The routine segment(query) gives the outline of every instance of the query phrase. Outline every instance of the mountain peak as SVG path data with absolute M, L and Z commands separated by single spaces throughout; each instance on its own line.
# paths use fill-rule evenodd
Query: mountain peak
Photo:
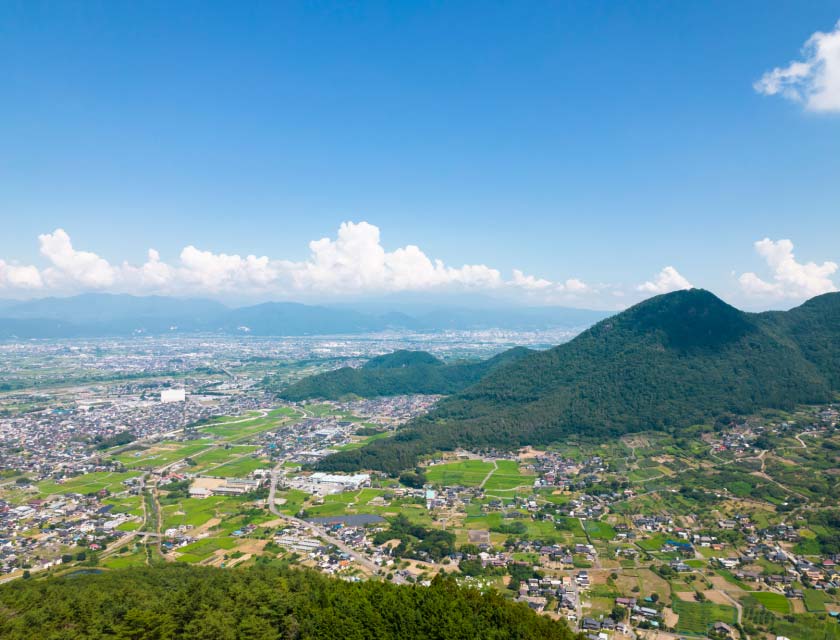
M 688 289 L 655 296 L 632 307 L 620 314 L 597 325 L 593 330 L 621 327 L 637 333 L 658 336 L 665 346 L 677 349 L 704 348 L 717 348 L 739 339 L 754 328 L 749 315 L 728 304 L 707 290 L 701 289 Z
M 424 351 L 398 350 L 391 353 L 375 357 L 369 360 L 363 367 L 367 369 L 387 369 L 400 368 L 408 366 L 427 365 L 443 365 L 443 362 L 429 353 Z

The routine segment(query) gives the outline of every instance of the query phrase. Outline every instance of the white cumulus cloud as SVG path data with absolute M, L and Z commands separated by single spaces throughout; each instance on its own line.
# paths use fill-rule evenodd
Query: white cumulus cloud
M 37 289 L 68 293 L 91 290 L 149 294 L 267 296 L 276 297 L 294 295 L 335 296 L 437 289 L 460 290 L 492 290 L 529 295 L 542 295 L 547 302 L 555 295 L 574 296 L 594 292 L 592 288 L 580 280 L 572 278 L 558 283 L 516 270 L 506 280 L 499 270 L 483 264 L 467 264 L 457 267 L 429 257 L 417 245 L 408 245 L 389 251 L 382 245 L 379 228 L 367 222 L 344 222 L 334 238 L 327 237 L 309 242 L 309 255 L 303 260 L 276 259 L 264 256 L 218 253 L 188 245 L 181 250 L 177 260 L 171 263 L 164 261 L 156 249 L 149 249 L 145 263 L 137 265 L 126 262 L 112 264 L 96 253 L 75 248 L 69 236 L 62 228 L 39 236 L 40 252 L 47 262 L 44 268 L 0 261 L 0 288 Z
M 840 20 L 830 32 L 816 32 L 806 42 L 802 51 L 803 59 L 792 62 L 784 67 L 777 67 L 765 73 L 753 86 L 756 91 L 765 95 L 781 95 L 788 99 L 803 103 L 808 109 L 819 112 L 840 112 Z
M 684 277 L 672 266 L 666 266 L 660 271 L 652 281 L 647 281 L 641 284 L 636 287 L 637 291 L 655 294 L 662 294 L 684 289 L 692 288 L 692 284 Z
M 520 270 L 514 268 L 512 283 L 515 285 L 527 290 L 543 290 L 551 287 L 553 283 L 549 280 L 525 274 Z
M 46 268 L 43 272 L 44 280 L 51 285 L 59 285 L 67 283 L 80 285 L 87 288 L 99 289 L 106 288 L 114 284 L 117 276 L 117 271 L 107 261 L 96 254 L 91 252 L 75 250 L 69 236 L 64 230 L 59 228 L 50 234 L 43 234 L 39 236 L 41 254 L 51 262 L 53 266 Z
M 41 289 L 44 285 L 40 272 L 36 267 L 29 265 L 23 265 L 9 264 L 0 258 L 0 289 L 6 288 L 25 289 Z
M 445 286 L 460 286 L 470 288 L 494 288 L 503 285 L 502 273 L 485 265 L 465 265 L 459 268 L 446 266 L 441 260 L 432 260 L 417 246 L 411 245 L 388 252 L 381 244 L 379 228 L 366 222 L 346 222 L 341 224 L 336 239 L 324 238 L 309 243 L 310 258 L 302 262 L 286 262 L 282 265 L 283 271 L 290 275 L 295 290 L 318 291 L 341 291 L 348 292 L 420 290 Z
M 838 265 L 830 260 L 817 265 L 815 262 L 801 263 L 795 259 L 793 242 L 787 238 L 776 241 L 765 238 L 754 244 L 757 252 L 766 262 L 772 273 L 772 281 L 766 281 L 753 272 L 743 273 L 738 279 L 742 289 L 746 294 L 754 296 L 768 296 L 782 298 L 802 299 L 838 290 L 831 277 L 838 269 Z

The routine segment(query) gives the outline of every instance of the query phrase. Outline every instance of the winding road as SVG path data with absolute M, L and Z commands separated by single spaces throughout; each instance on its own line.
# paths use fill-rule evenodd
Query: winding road
M 340 540 L 332 536 L 322 528 L 312 523 L 280 512 L 275 504 L 275 500 L 278 477 L 278 472 L 282 466 L 282 462 L 272 469 L 270 487 L 268 499 L 268 505 L 272 514 L 286 521 L 297 525 L 309 531 L 333 545 L 356 561 L 375 575 L 380 573 L 381 568 L 370 560 L 367 556 L 353 549 Z

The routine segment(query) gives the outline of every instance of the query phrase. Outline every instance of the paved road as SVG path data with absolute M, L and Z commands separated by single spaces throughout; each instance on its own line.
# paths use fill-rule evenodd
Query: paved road
M 272 470 L 270 488 L 268 500 L 269 509 L 274 515 L 291 523 L 298 525 L 329 542 L 345 553 L 374 574 L 380 574 L 381 568 L 370 560 L 367 556 L 353 549 L 340 540 L 332 536 L 324 529 L 312 523 L 281 513 L 277 508 L 275 502 L 276 491 L 278 476 L 278 471 L 282 464 L 281 462 Z

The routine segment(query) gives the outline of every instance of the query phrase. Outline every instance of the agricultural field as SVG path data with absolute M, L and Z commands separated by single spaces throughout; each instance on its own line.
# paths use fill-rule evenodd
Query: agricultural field
M 258 416 L 248 419 L 228 417 L 218 418 L 212 421 L 206 426 L 200 427 L 201 432 L 212 435 L 219 439 L 229 442 L 244 439 L 262 432 L 271 430 L 289 422 L 294 416 L 299 415 L 293 408 L 281 407 L 268 412 L 266 416 Z
M 128 567 L 145 565 L 147 557 L 144 548 L 140 547 L 135 551 L 130 551 L 126 553 L 117 553 L 106 559 L 101 562 L 101 566 L 111 569 L 120 569 Z
M 611 540 L 615 538 L 616 532 L 612 526 L 605 522 L 593 520 L 587 520 L 585 523 L 585 531 L 588 536 L 594 540 Z
M 354 437 L 353 441 L 341 446 L 334 448 L 338 451 L 343 451 L 357 449 L 362 447 L 374 441 L 392 436 L 394 434 L 389 431 L 383 431 L 383 432 L 368 436 Z
M 279 511 L 288 515 L 296 515 L 309 497 L 309 494 L 296 489 L 291 489 L 286 491 L 278 491 L 275 497 L 279 500 L 284 500 L 283 504 L 278 506 Z
M 118 493 L 127 490 L 122 481 L 139 476 L 140 472 L 94 472 L 68 479 L 60 483 L 50 480 L 42 481 L 36 485 L 39 495 L 44 496 L 72 493 L 86 494 L 95 493 L 105 489 L 112 493 Z
M 493 469 L 493 464 L 479 460 L 462 460 L 462 461 L 432 465 L 426 468 L 426 476 L 429 482 L 443 486 L 478 486 Z
M 108 498 L 102 501 L 103 506 L 112 505 L 111 513 L 125 513 L 131 515 L 142 515 L 142 497 L 138 495 L 126 495 L 128 496 L 112 497 Z
M 749 596 L 753 598 L 765 608 L 770 611 L 784 615 L 790 613 L 790 604 L 787 598 L 781 594 L 773 592 L 765 592 L 750 592 Z
M 823 612 L 826 610 L 825 603 L 831 601 L 831 598 L 826 594 L 824 592 L 812 589 L 806 589 L 804 592 L 804 603 L 808 612 Z
M 186 442 L 165 441 L 143 450 L 129 450 L 114 457 L 127 468 L 133 469 L 146 468 L 158 468 L 188 457 L 192 457 L 210 448 L 213 444 L 211 440 L 203 439 Z
M 715 622 L 720 621 L 730 624 L 736 624 L 737 614 L 735 607 L 708 602 L 693 602 L 674 599 L 673 609 L 680 617 L 676 628 L 679 633 L 706 634 L 709 626 Z
M 245 477 L 250 473 L 258 469 L 265 469 L 270 465 L 265 459 L 256 458 L 246 455 L 223 465 L 211 469 L 208 473 L 214 476 L 223 477 Z
M 230 550 L 237 544 L 237 540 L 231 537 L 212 537 L 202 539 L 180 548 L 176 550 L 179 561 L 194 562 L 198 562 L 210 556 L 216 551 L 220 549 Z
M 535 477 L 534 473 L 521 473 L 518 462 L 511 460 L 500 460 L 496 462 L 497 468 L 492 474 L 483 487 L 487 492 L 500 491 L 508 491 L 519 487 L 528 488 L 532 487 Z
M 388 490 L 367 488 L 355 493 L 348 492 L 326 496 L 322 499 L 315 499 L 308 501 L 305 507 L 306 517 L 329 517 L 343 515 L 368 514 L 389 517 L 399 514 L 404 515 L 414 522 L 427 524 L 431 522 L 431 518 L 424 506 L 411 499 L 399 499 L 391 497 L 383 504 L 368 504 L 377 497 L 391 496 Z
M 184 525 L 198 527 L 205 524 L 213 518 L 221 518 L 236 513 L 243 500 L 237 497 L 216 496 L 208 498 L 184 498 L 176 503 L 162 506 L 163 518 L 162 529 L 167 529 Z
M 792 622 L 785 620 L 777 620 L 772 623 L 773 633 L 778 636 L 783 636 L 795 640 L 840 640 L 840 625 L 837 620 L 826 616 L 796 615 Z
M 225 447 L 216 447 L 203 452 L 192 458 L 195 464 L 190 466 L 189 473 L 202 473 L 214 467 L 220 466 L 247 454 L 252 453 L 259 448 L 252 445 L 229 445 Z

